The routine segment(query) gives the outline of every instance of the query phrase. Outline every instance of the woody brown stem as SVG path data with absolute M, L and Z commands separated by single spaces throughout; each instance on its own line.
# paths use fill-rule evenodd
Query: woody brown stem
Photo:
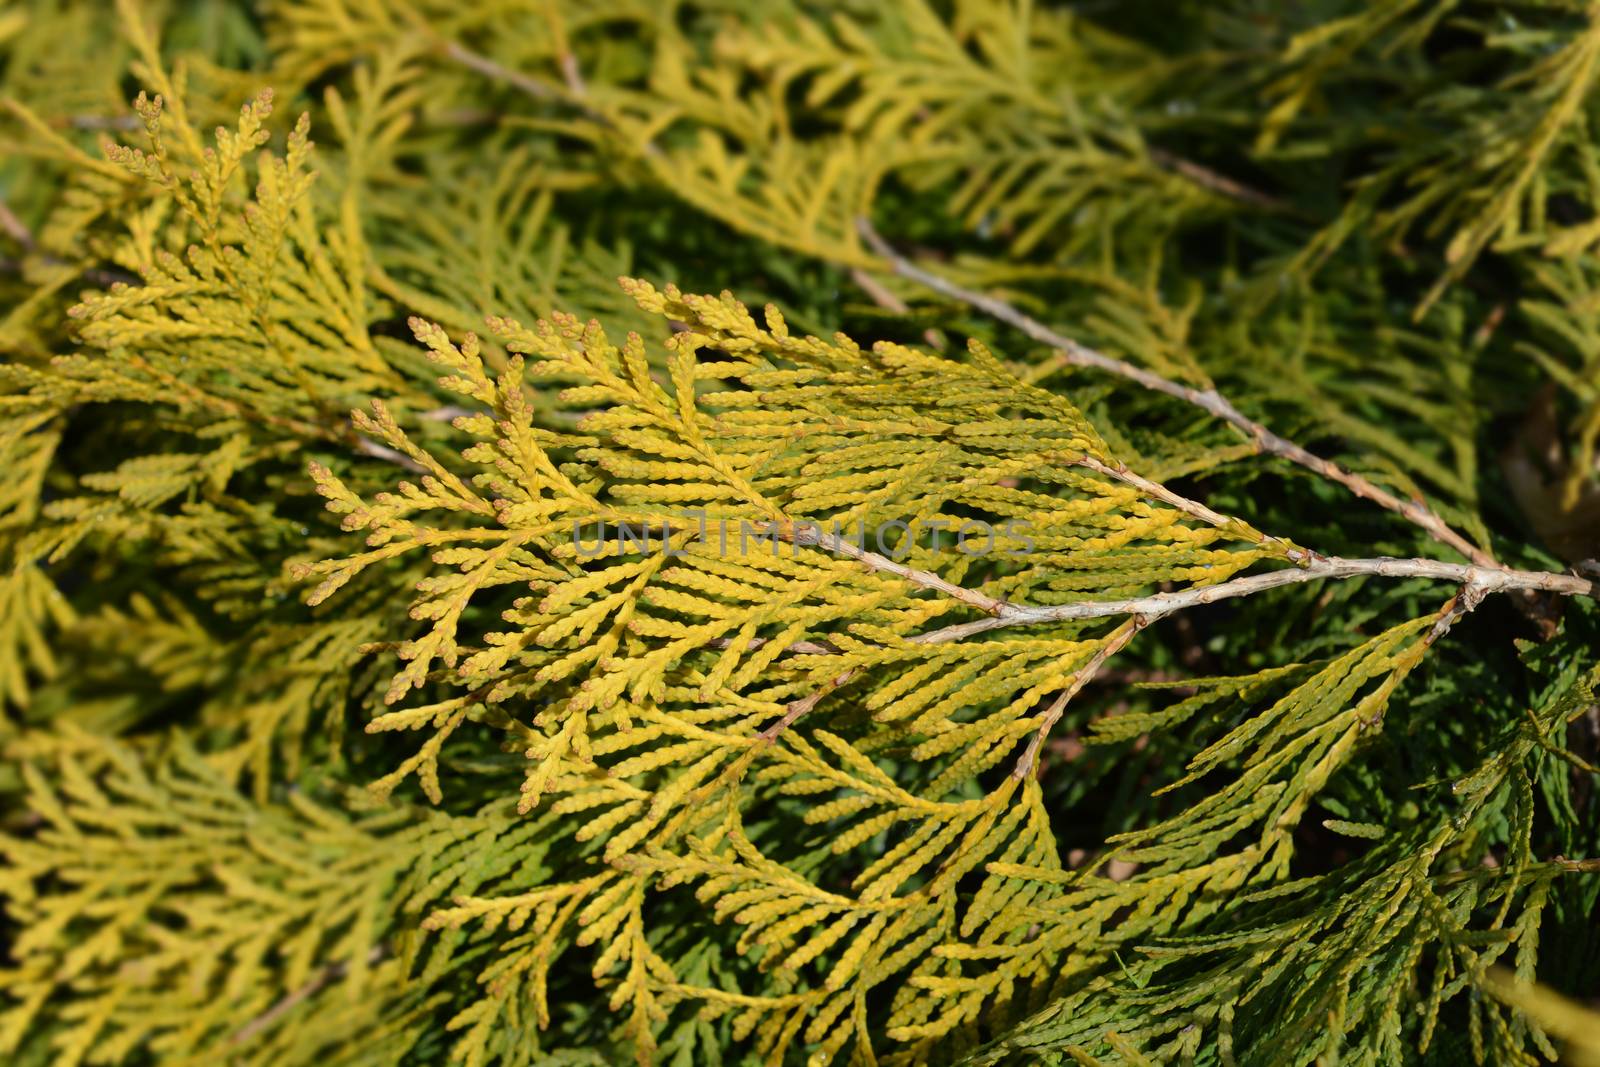
M 1246 416 L 1214 388 L 1201 389 L 1180 384 L 1122 360 L 1107 356 L 1050 328 L 1001 300 L 963 287 L 914 265 L 893 249 L 863 217 L 858 219 L 858 229 L 865 242 L 898 273 L 950 298 L 966 303 L 1056 350 L 1063 363 L 1099 370 L 1130 380 L 1147 389 L 1187 402 L 1238 428 L 1254 440 L 1259 452 L 1284 458 L 1348 488 L 1354 494 L 1402 516 L 1478 566 L 1492 568 L 1500 565 L 1492 555 L 1468 541 L 1423 503 L 1401 499 L 1367 479 L 1284 438 Z
M 1019 759 L 1012 773 L 1014 778 L 1023 779 L 1037 769 L 1040 750 L 1069 703 L 1095 676 L 1105 662 L 1123 648 L 1141 630 L 1148 624 L 1148 619 L 1136 615 L 1114 631 L 1084 665 L 1073 674 L 1071 682 L 1049 706 L 1023 754 Z

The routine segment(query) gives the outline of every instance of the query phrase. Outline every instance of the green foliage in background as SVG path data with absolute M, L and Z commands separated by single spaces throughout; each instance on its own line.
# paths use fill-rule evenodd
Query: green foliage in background
M 1053 4 L 1023 0 L 170 0 L 10 0 L 0 19 L 0 1060 L 20 1065 L 1141 1064 L 1600 1064 L 1600 524 L 1600 6 L 1574 0 Z M 955 530 L 998 530 L 985 551 L 963 551 Z M 625 524 L 654 543 L 601 539 Z

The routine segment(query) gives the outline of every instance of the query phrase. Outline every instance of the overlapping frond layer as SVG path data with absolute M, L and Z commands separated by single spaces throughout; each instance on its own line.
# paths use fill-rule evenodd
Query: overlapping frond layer
M 1593 586 L 1597 500 L 1596 10 L 1585 0 L 1507 6 L 1434 3 L 1055 5 L 1013 0 L 496 0 L 275 0 L 261 5 L 13 2 L 0 19 L 0 817 L 1 1057 L 19 1064 L 706 1064 L 1583 1062 L 1600 957 Z M 678 278 L 703 297 L 614 277 Z
M 1202 832 L 1176 835 L 1159 829 L 1130 835 L 1120 853 L 1150 863 L 1121 885 L 1081 885 L 1043 871 L 1033 877 L 1070 884 L 1035 920 L 1070 931 L 1090 912 L 1145 882 L 1151 903 L 1135 909 L 1132 925 L 1144 925 L 1142 943 L 1115 972 L 1083 983 L 973 1061 L 996 1064 L 1025 1050 L 1086 1056 L 1105 1041 L 1105 1025 L 1119 1017 L 1121 1038 L 1158 1061 L 1211 1043 L 1241 1063 L 1272 1063 L 1283 1048 L 1306 1049 L 1311 1056 L 1356 1049 L 1364 1062 L 1401 1062 L 1434 1049 L 1444 1057 L 1517 1063 L 1533 1049 L 1555 1056 L 1549 1036 L 1506 995 L 1507 981 L 1492 970 L 1499 963 L 1530 983 L 1537 974 L 1538 930 L 1554 884 L 1585 867 L 1567 860 L 1539 861 L 1530 850 L 1540 791 L 1565 777 L 1549 743 L 1592 698 L 1593 673 L 1553 693 L 1543 706 L 1498 740 L 1497 754 L 1453 781 L 1434 785 L 1451 799 L 1437 823 L 1412 817 L 1396 826 L 1325 819 L 1327 829 L 1363 847 L 1359 858 L 1328 873 L 1286 878 L 1288 869 L 1241 893 L 1258 871 L 1288 858 L 1269 847 L 1299 816 L 1280 812 L 1282 791 L 1262 774 L 1259 801 L 1236 801 L 1240 822 L 1201 818 Z M 1503 866 L 1462 862 L 1479 849 L 1472 827 L 1485 817 L 1503 822 L 1509 830 Z M 1237 695 L 1262 680 L 1228 679 L 1173 707 L 1168 721 Z M 1171 937 L 1171 914 L 1183 908 L 1214 912 L 1213 933 Z M 1310 693 L 1305 683 L 1247 726 L 1262 726 Z M 1233 855 L 1213 853 L 1230 839 L 1250 844 Z M 1114 925 L 1094 938 L 1114 945 L 1119 936 Z M 1238 727 L 1212 747 L 1219 751 L 1242 732 Z M 1443 1020 L 1465 1015 L 1466 1032 Z M 1388 658 L 1371 645 L 1362 659 Z M 1191 865 L 1173 863 L 1187 848 Z M 1373 644 L 1392 647 L 1392 634 Z M 1266 831 L 1255 840 L 1253 822 Z
M 994 700 L 1007 710 L 936 750 L 963 753 L 975 740 L 990 751 L 967 775 L 1005 756 L 1040 697 L 1071 677 L 1102 641 L 1076 623 L 967 643 L 937 631 L 992 614 L 1002 600 L 1047 604 L 1130 597 L 1160 582 L 1217 584 L 1262 559 L 1287 559 L 1293 548 L 1238 523 L 1209 524 L 1099 472 L 1110 457 L 1090 424 L 1063 398 L 1028 386 L 979 345 L 963 363 L 884 343 L 866 351 L 848 340 L 793 337 L 774 308 L 762 327 L 733 299 L 697 298 L 628 282 L 642 308 L 690 324 L 670 338 L 665 383 L 657 380 L 637 334 L 617 347 L 597 324 L 561 318 L 529 328 L 505 319 L 492 324 L 514 361 L 491 379 L 472 335 L 458 347 L 436 325 L 413 323 L 456 391 L 483 409 L 454 423 L 481 442 L 462 453 L 478 473 L 458 474 L 413 444 L 381 406 L 356 422 L 427 473 L 417 482 L 366 500 L 321 468 L 318 486 L 348 530 L 369 530 L 367 552 L 301 568 L 322 580 L 311 596 L 318 603 L 368 568 L 419 550 L 450 569 L 422 584 L 410 613 L 428 626 L 400 650 L 408 663 L 388 691 L 391 704 L 447 667 L 469 695 L 380 718 L 372 728 L 455 727 L 473 706 L 536 699 L 559 703 L 539 719 L 553 730 L 551 756 L 588 758 L 588 720 L 597 715 L 626 728 L 639 704 L 677 701 L 688 688 L 705 715 L 738 720 L 742 731 L 821 687 L 841 686 L 857 674 L 899 679 L 869 701 L 874 719 L 909 737 L 951 734 L 954 716 Z M 523 393 L 539 377 L 564 382 L 563 404 L 587 409 L 572 432 L 538 425 Z M 474 598 L 509 584 L 537 589 L 501 615 L 513 629 L 460 633 Z
M 385 942 L 398 917 L 392 903 L 415 895 L 420 905 L 455 886 L 472 887 L 499 873 L 492 857 L 475 852 L 474 836 L 505 827 L 505 818 L 458 819 L 438 815 L 417 826 L 396 811 L 353 816 L 298 796 L 276 809 L 252 805 L 185 743 L 161 760 L 84 735 L 26 766 L 30 806 L 43 820 L 37 832 L 3 840 L 7 906 L 27 931 L 13 942 L 4 981 L 13 1003 L 0 1020 L 0 1044 L 63 1064 L 102 1062 L 141 1049 L 190 1061 L 224 1059 L 266 1064 L 402 1047 L 433 1003 L 424 985 L 407 982 L 411 960 L 398 958 Z M 83 1010 L 58 1010 L 65 991 Z M 293 1008 L 292 1026 L 278 1021 Z

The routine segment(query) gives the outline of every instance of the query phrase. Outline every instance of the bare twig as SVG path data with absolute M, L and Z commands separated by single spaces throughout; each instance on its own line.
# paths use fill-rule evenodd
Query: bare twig
M 1157 166 L 1182 176 L 1195 184 L 1225 197 L 1263 209 L 1278 212 L 1290 210 L 1290 205 L 1278 198 L 1261 192 L 1211 169 L 1158 147 L 1147 148 L 1148 156 Z
M 1302 566 L 1229 580 L 1221 583 L 1135 598 L 1050 605 L 1021 605 L 979 594 L 928 575 L 848 546 L 853 557 L 875 568 L 877 559 L 892 565 L 891 572 L 929 588 L 961 590 L 964 603 L 976 598 L 998 606 L 987 617 L 924 632 L 907 639 L 914 644 L 944 644 L 1000 628 L 1133 615 L 1139 622 L 1137 629 L 1167 615 L 1227 599 L 1248 596 L 1277 587 L 1309 581 L 1369 576 L 1434 578 L 1462 585 L 1464 590 L 1449 602 L 1425 642 L 1431 645 L 1488 593 L 1521 590 L 1538 590 L 1566 595 L 1595 596 L 1594 582 L 1571 575 L 1481 567 L 1422 559 L 1316 557 Z M 782 718 L 762 732 L 769 742 L 858 673 L 852 668 L 831 679 L 821 690 L 791 704 Z M 920 580 L 932 577 L 938 586 Z
M 1076 464 L 1136 488 L 1147 496 L 1160 501 L 1210 525 L 1243 531 L 1251 529 L 1240 520 L 1220 514 L 1202 503 L 1184 497 L 1159 484 L 1134 473 L 1124 464 L 1109 465 L 1086 455 L 1075 459 Z M 1262 541 L 1279 546 L 1284 552 L 1286 558 L 1298 565 L 1306 565 L 1318 558 L 1317 554 L 1297 546 L 1283 538 L 1262 534 Z
M 0 198 L 0 230 L 4 232 L 26 251 L 31 252 L 36 248 L 36 241 L 30 229 L 10 208 L 2 196 Z
M 813 523 L 796 522 L 787 529 L 774 530 L 776 536 L 797 545 L 810 545 L 857 560 L 873 570 L 897 576 L 960 601 L 988 615 L 996 616 L 1007 607 L 1004 601 L 972 589 L 954 584 L 931 572 L 908 567 L 880 554 L 863 549 L 838 536 L 826 533 Z
M 66 127 L 85 130 L 134 130 L 139 128 L 141 122 L 137 116 L 120 114 L 114 115 L 78 114 L 49 120 L 51 127 Z
M 565 83 L 573 96 L 581 99 L 587 95 L 587 85 L 583 78 L 579 64 L 576 57 L 569 49 L 560 54 L 558 62 Z
M 374 458 L 381 459 L 417 473 L 428 473 L 427 468 L 399 451 L 379 443 L 365 436 L 356 435 L 354 447 L 357 452 Z
M 906 567 L 877 553 L 865 551 L 837 537 L 821 533 L 813 524 L 800 523 L 778 536 L 797 544 L 811 545 L 844 554 L 864 564 L 871 569 L 893 574 L 923 587 L 938 591 L 991 614 L 1003 610 L 1008 606 L 1006 602 L 951 583 L 929 572 Z M 816 692 L 790 703 L 782 717 L 763 730 L 761 736 L 770 743 L 792 724 L 815 708 L 822 699 L 848 682 L 860 672 L 853 667 L 835 676 Z M 908 638 L 909 643 L 926 644 L 942 643 L 941 631 L 931 631 Z
M 1425 504 L 1400 498 L 1367 479 L 1280 436 L 1245 415 L 1213 388 L 1201 389 L 1183 385 L 1090 348 L 1050 328 L 1003 301 L 963 287 L 914 265 L 894 250 L 863 217 L 858 219 L 858 229 L 866 243 L 898 273 L 946 296 L 968 304 L 1057 350 L 1063 363 L 1091 368 L 1122 377 L 1150 390 L 1190 403 L 1243 431 L 1254 440 L 1260 452 L 1284 458 L 1346 487 L 1352 492 L 1406 518 L 1480 567 L 1491 568 L 1500 566 L 1493 556 L 1465 539 Z
M 1423 639 L 1423 647 L 1429 647 L 1445 636 L 1457 621 L 1475 609 L 1484 598 L 1487 592 L 1484 587 L 1474 582 L 1469 582 L 1453 597 L 1444 605 L 1435 624 Z
M 874 276 L 860 267 L 855 267 L 850 271 L 852 281 L 867 294 L 879 306 L 898 315 L 907 315 L 911 312 L 909 305 Z
M 330 984 L 343 978 L 348 969 L 343 962 L 335 962 L 325 967 L 314 977 L 276 1002 L 266 1011 L 252 1020 L 233 1034 L 230 1040 L 232 1044 L 243 1044 L 274 1025 L 277 1021 Z M 382 945 L 373 947 L 366 958 L 369 964 L 377 962 L 385 955 L 385 949 Z
M 786 645 L 784 652 L 799 655 L 836 655 L 842 653 L 839 648 L 825 641 L 800 641 Z M 770 638 L 752 637 L 744 646 L 745 651 L 754 651 L 770 643 Z M 706 647 L 721 650 L 729 648 L 735 643 L 734 639 L 718 638 L 707 643 Z
M 446 422 L 450 422 L 459 417 L 471 416 L 482 413 L 463 406 L 455 405 L 445 405 L 440 407 L 421 412 L 418 417 L 425 420 Z
M 564 93 L 549 84 L 521 72 L 510 69 L 484 55 L 473 51 L 456 41 L 448 41 L 441 44 L 445 57 L 493 80 L 502 82 L 535 98 L 568 106 L 596 124 L 612 130 L 618 129 L 616 119 L 591 104 L 589 93 L 575 59 L 570 53 L 564 53 L 557 61 L 563 75 Z M 647 156 L 657 156 L 661 150 L 652 142 L 645 142 L 640 150 Z
M 1422 559 L 1371 558 L 1353 559 L 1324 556 L 1263 534 L 1263 539 L 1284 545 L 1295 567 L 1146 597 L 1052 605 L 1020 605 L 952 583 L 933 573 L 909 567 L 820 530 L 814 523 L 796 522 L 784 528 L 770 527 L 779 539 L 825 549 L 854 559 L 875 571 L 891 574 L 974 607 L 988 616 L 915 635 L 907 641 L 918 644 L 943 644 L 1004 627 L 1133 615 L 1138 624 L 1107 655 L 1114 653 L 1137 631 L 1155 620 L 1186 609 L 1300 582 L 1368 576 L 1433 578 L 1461 585 L 1463 590 L 1448 603 L 1425 642 L 1431 645 L 1490 592 L 1533 590 L 1569 595 L 1595 596 L 1594 582 L 1575 575 L 1515 570 L 1498 565 L 1487 567 Z M 1112 467 L 1092 458 L 1084 466 L 1120 480 L 1209 523 L 1220 526 L 1244 525 L 1195 501 L 1191 501 L 1121 467 Z M 783 716 L 761 732 L 769 743 L 859 672 L 851 668 L 830 679 L 820 690 L 789 704 Z
M 1357 559 L 1325 556 L 1263 533 L 1261 539 L 1281 545 L 1294 568 L 1236 578 L 1215 584 L 1133 598 L 1050 605 L 1022 605 L 956 584 L 930 571 L 913 568 L 823 531 L 813 521 L 785 521 L 764 526 L 775 537 L 798 546 L 816 547 L 855 560 L 875 572 L 889 574 L 948 597 L 983 613 L 986 617 L 920 633 L 907 639 L 914 644 L 940 644 L 1011 626 L 1130 616 L 1140 620 L 1135 630 L 1159 618 L 1194 607 L 1307 581 L 1372 576 L 1438 579 L 1462 586 L 1462 592 L 1450 601 L 1426 641 L 1429 645 L 1444 635 L 1455 620 L 1474 608 L 1486 594 L 1495 592 L 1540 591 L 1562 595 L 1595 596 L 1595 582 L 1578 575 L 1516 570 L 1497 564 L 1489 566 L 1384 557 Z M 1129 485 L 1211 525 L 1249 530 L 1247 525 L 1136 474 L 1120 464 L 1113 466 L 1091 457 L 1078 457 L 1073 462 Z M 770 742 L 858 672 L 851 668 L 830 679 L 822 689 L 789 705 L 784 715 L 761 733 Z M 362 452 L 411 468 L 410 458 L 362 437 L 356 447 Z M 808 654 L 832 654 L 837 650 L 820 642 L 798 642 L 789 651 Z M 757 638 L 748 647 L 760 647 L 766 640 Z
M 1046 710 L 1040 724 L 1012 772 L 1014 778 L 1023 779 L 1037 769 L 1039 753 L 1049 734 L 1069 703 L 1098 672 L 1104 663 L 1124 647 L 1150 621 L 1142 616 L 1136 615 L 1115 630 L 1083 666 L 1075 672 L 1070 683 Z
M 1400 559 L 1384 557 L 1357 559 L 1320 556 L 1305 566 L 1243 577 L 1216 584 L 1137 598 L 1100 601 L 1083 601 L 1060 605 L 1034 606 L 1006 603 L 996 615 L 917 635 L 917 643 L 943 643 L 1004 627 L 1140 614 L 1152 620 L 1186 609 L 1301 582 L 1369 576 L 1430 578 L 1480 588 L 1481 593 L 1538 590 L 1566 595 L 1595 596 L 1594 582 L 1574 576 L 1457 564 L 1423 559 Z
M 549 85 L 520 72 L 512 70 L 454 41 L 449 41 L 444 46 L 444 53 L 448 58 L 493 80 L 505 83 L 528 95 L 545 100 L 559 100 L 559 94 Z
M 784 715 L 767 727 L 763 729 L 760 736 L 769 744 L 775 742 L 778 736 L 796 721 L 811 711 L 826 696 L 846 683 L 858 673 L 855 668 L 843 672 L 831 679 L 823 686 L 806 697 L 794 701 L 789 704 Z
M 895 314 L 903 316 L 909 315 L 911 309 L 907 303 L 870 273 L 860 267 L 853 267 L 851 271 L 851 278 L 877 305 Z M 948 345 L 938 330 L 931 327 L 924 331 L 923 338 L 935 350 L 943 352 Z
M 1352 492 L 1406 518 L 1480 567 L 1500 566 L 1493 556 L 1461 536 L 1425 504 L 1396 496 L 1367 479 L 1280 436 L 1243 414 L 1215 389 L 1200 389 L 1179 384 L 1126 362 L 1109 357 L 1055 331 L 1003 301 L 970 290 L 917 267 L 894 250 L 862 216 L 856 223 L 863 240 L 898 273 L 942 294 L 964 302 L 1058 350 L 1064 362 L 1116 374 L 1146 388 L 1191 403 L 1246 433 L 1263 453 L 1287 459 L 1345 487 Z M 510 69 L 452 40 L 442 45 L 445 56 L 493 80 L 501 81 L 539 99 L 568 103 L 602 126 L 615 127 L 614 120 L 587 102 L 587 88 L 576 68 L 564 55 L 561 65 L 567 91 L 564 95 L 547 83 Z M 1151 151 L 1152 160 L 1220 193 L 1264 207 L 1279 209 L 1282 203 L 1158 148 Z M 883 303 L 881 288 L 863 284 L 868 293 Z M 651 142 L 642 149 L 647 155 L 660 151 Z

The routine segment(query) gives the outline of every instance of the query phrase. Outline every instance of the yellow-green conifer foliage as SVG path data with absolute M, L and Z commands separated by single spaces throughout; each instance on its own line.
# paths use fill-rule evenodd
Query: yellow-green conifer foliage
M 0 13 L 0 924 L 0 1059 L 21 1065 L 1196 1064 L 1600 1063 L 1600 607 L 1600 311 L 1595 93 L 1600 15 L 1584 4 L 1052 5 L 1021 1 L 277 0 L 261 5 L 22 1 Z

